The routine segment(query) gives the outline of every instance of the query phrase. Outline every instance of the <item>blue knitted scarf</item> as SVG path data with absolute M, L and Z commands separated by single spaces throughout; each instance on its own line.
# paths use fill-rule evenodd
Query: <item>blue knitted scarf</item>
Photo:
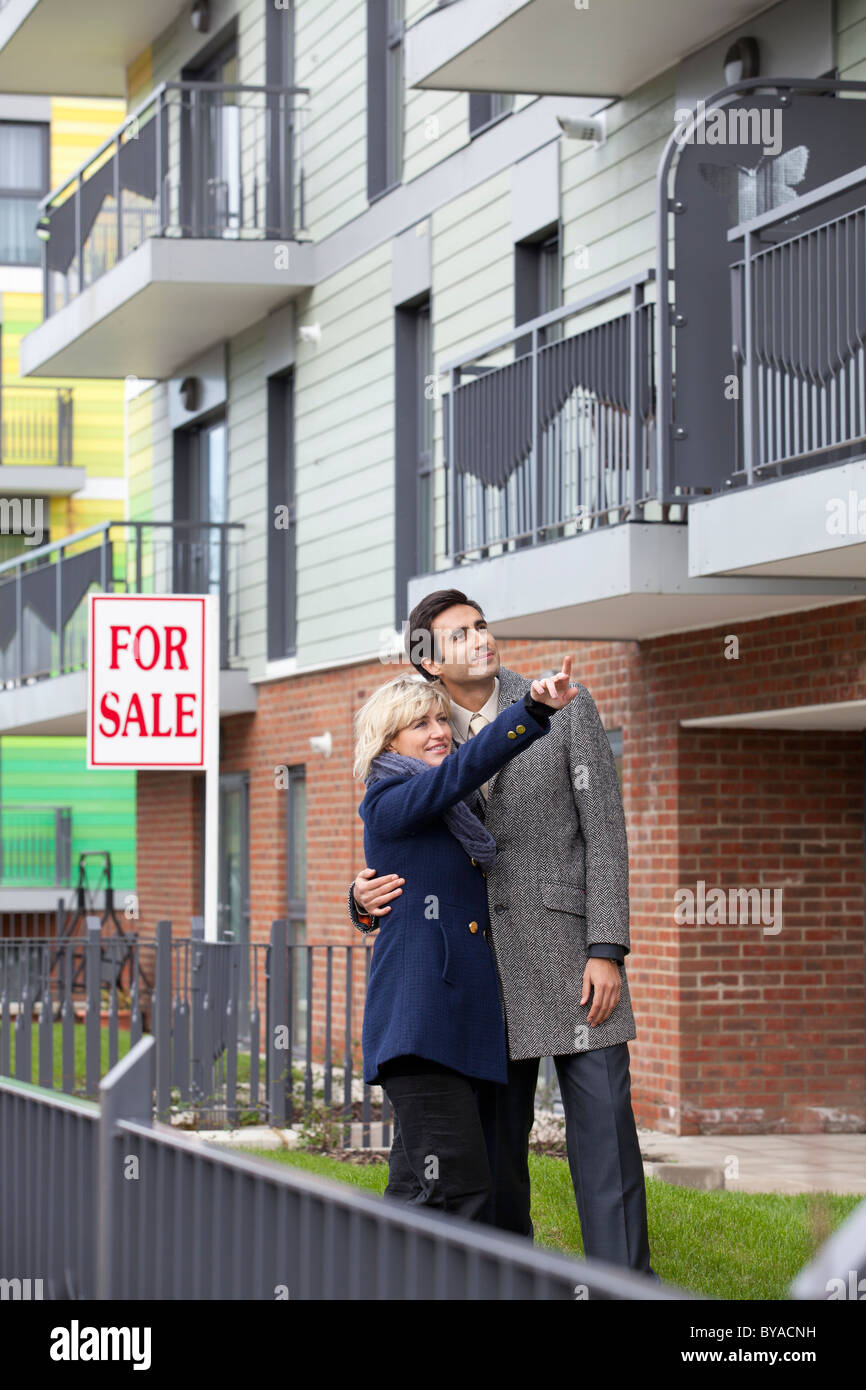
M 468 855 L 486 869 L 494 860 L 497 853 L 496 841 L 471 808 L 470 801 L 462 800 L 446 810 L 443 817 L 448 828 L 461 844 Z M 391 751 L 382 751 L 372 762 L 365 784 L 368 788 L 373 782 L 395 774 L 403 776 L 416 775 L 429 770 L 431 765 L 421 760 Z M 471 793 L 471 804 L 477 806 L 484 801 L 480 790 Z

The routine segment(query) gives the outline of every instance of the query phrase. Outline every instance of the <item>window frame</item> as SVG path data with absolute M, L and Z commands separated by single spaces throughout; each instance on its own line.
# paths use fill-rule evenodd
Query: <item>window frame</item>
M 0 120 L 0 131 L 4 128 L 37 128 L 42 136 L 41 163 L 41 179 L 39 185 L 25 188 L 21 187 L 0 187 L 0 201 L 7 202 L 35 201 L 40 202 L 50 190 L 50 123 L 41 121 L 17 120 L 5 118 Z M 42 259 L 42 249 L 34 226 L 32 233 L 35 254 L 33 259 L 12 261 L 4 260 L 0 261 L 1 265 L 25 268 L 41 266 Z
M 404 0 L 367 0 L 367 198 L 371 204 L 401 185 L 403 176 L 405 97 L 403 85 L 403 42 L 406 30 Z
M 467 92 L 468 102 L 468 129 L 470 141 L 513 113 L 516 94 L 512 93 L 490 92 Z M 476 120 L 473 124 L 473 102 L 477 114 L 480 102 L 489 102 L 489 109 L 487 115 L 481 120 Z M 505 102 L 507 100 L 509 105 L 496 109 L 496 102 Z
M 267 660 L 275 662 L 297 654 L 297 508 L 295 456 L 295 393 L 294 368 L 267 377 L 267 501 L 268 531 L 267 554 Z M 279 504 L 289 508 L 289 527 L 276 529 L 274 511 Z

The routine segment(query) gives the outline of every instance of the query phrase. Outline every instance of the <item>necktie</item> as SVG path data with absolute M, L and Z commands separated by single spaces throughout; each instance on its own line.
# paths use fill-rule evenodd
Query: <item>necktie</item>
M 469 736 L 474 737 L 481 729 L 487 725 L 489 721 L 480 712 L 476 712 L 472 716 L 469 723 Z M 481 791 L 485 800 L 487 800 L 489 791 L 489 782 L 484 782 L 481 787 Z

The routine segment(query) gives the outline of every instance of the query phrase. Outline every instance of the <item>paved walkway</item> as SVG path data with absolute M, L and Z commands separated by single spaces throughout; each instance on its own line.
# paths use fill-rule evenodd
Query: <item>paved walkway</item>
M 656 1164 L 707 1165 L 724 1170 L 724 1188 L 730 1191 L 795 1193 L 828 1191 L 866 1196 L 866 1133 L 854 1134 L 720 1135 L 674 1136 L 653 1130 L 639 1129 L 640 1144 L 647 1173 L 653 1173 Z
M 717 1135 L 677 1136 L 646 1129 L 638 1129 L 646 1174 L 677 1182 L 676 1168 L 681 1169 L 680 1180 L 693 1187 L 724 1187 L 727 1191 L 796 1193 L 803 1192 L 832 1192 L 866 1196 L 866 1134 Z M 256 1126 L 233 1131 L 199 1132 L 199 1137 L 220 1143 L 254 1145 L 269 1148 L 294 1147 L 298 1137 L 293 1130 Z M 382 1143 L 378 1124 L 372 1123 L 370 1136 L 374 1144 Z M 561 1118 L 552 1122 L 561 1136 L 563 1122 Z M 361 1144 L 360 1124 L 353 1142 Z M 551 1136 L 549 1119 L 544 1131 Z

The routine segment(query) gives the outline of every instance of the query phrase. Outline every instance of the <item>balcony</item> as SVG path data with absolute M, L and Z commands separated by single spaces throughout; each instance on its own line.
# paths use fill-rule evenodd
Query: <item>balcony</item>
M 49 544 L 0 564 L 0 733 L 81 735 L 85 733 L 88 599 L 90 592 L 133 594 L 215 593 L 220 597 L 220 715 L 253 711 L 257 700 L 243 668 L 239 648 L 238 548 L 243 527 L 241 523 L 143 522 L 110 521 Z
M 71 879 L 71 854 L 72 832 L 71 808 L 67 807 L 29 803 L 17 804 L 0 802 L 0 889 L 23 888 L 69 887 Z
M 125 98 L 127 89 L 127 68 L 186 7 L 178 0 L 151 0 L 145 5 L 129 0 L 76 0 L 73 6 L 66 0 L 2 0 L 0 7 L 0 91 L 7 93 L 54 93 L 68 96 Z
M 450 377 L 450 389 L 442 399 L 447 478 L 447 567 L 409 581 L 408 610 L 431 588 L 456 587 L 476 597 L 501 637 L 533 639 L 643 640 L 675 632 L 866 597 L 866 580 L 849 574 L 811 576 L 802 570 L 773 577 L 691 573 L 689 566 L 690 519 L 710 488 L 671 479 L 669 458 L 659 439 L 659 420 L 666 419 L 675 388 L 672 373 L 664 390 L 656 378 L 660 344 L 670 332 L 668 294 L 662 297 L 661 325 L 656 278 L 650 270 L 513 330 L 440 366 Z M 734 449 L 728 460 L 728 482 L 739 473 Z M 759 489 L 750 487 L 747 509 Z M 697 445 L 708 443 L 697 427 Z
M 720 0 L 710 5 L 671 0 L 609 0 L 580 9 L 562 0 L 455 0 L 428 13 L 407 30 L 405 42 L 405 78 L 407 86 L 455 91 L 480 91 L 609 97 L 626 95 L 726 31 L 767 9 L 766 0 Z
M 660 416 L 671 423 L 659 440 L 659 470 L 668 488 L 688 480 L 698 496 L 689 505 L 689 575 L 755 577 L 777 585 L 795 578 L 817 586 L 848 584 L 857 596 L 866 570 L 866 167 L 858 164 L 866 131 L 862 99 L 864 82 L 778 83 L 776 93 L 719 94 L 719 110 L 735 102 L 778 117 L 785 144 L 774 158 L 761 160 L 768 177 L 748 178 L 755 156 L 740 149 L 712 156 L 717 167 L 708 181 L 705 152 L 688 148 L 661 161 L 660 196 L 671 193 L 676 259 L 675 313 L 660 340 Z M 737 159 L 747 170 L 725 168 Z M 669 185 L 667 166 L 676 167 Z
M 86 482 L 86 469 L 73 467 L 73 392 L 71 388 L 24 384 L 0 387 L 0 494 L 6 497 L 40 495 L 71 495 Z
M 40 234 L 43 238 L 43 324 L 21 340 L 21 372 L 26 375 L 166 378 L 202 350 L 243 330 L 312 285 L 312 245 L 300 241 L 304 220 L 299 97 L 308 89 L 188 82 L 163 83 L 77 171 L 41 203 Z

